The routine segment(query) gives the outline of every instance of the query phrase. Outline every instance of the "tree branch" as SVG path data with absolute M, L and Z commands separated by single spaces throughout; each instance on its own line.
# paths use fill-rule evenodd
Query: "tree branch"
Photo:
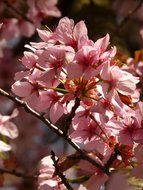
M 32 24 L 34 24 L 32 20 L 31 20 L 25 15 L 14 7 L 6 0 L 3 1 L 3 2 L 7 7 L 13 11 L 18 15 L 20 16 L 25 20 L 31 23 Z
M 74 153 L 74 154 L 66 156 L 67 157 L 63 157 L 62 160 L 61 158 L 58 164 L 58 166 L 61 172 L 63 172 L 67 170 L 79 162 L 82 158 L 82 156 L 77 152 Z
M 119 35 L 119 33 L 124 26 L 136 12 L 140 9 L 143 4 L 143 0 L 140 0 L 136 7 L 134 9 L 130 11 L 129 12 L 125 18 L 124 16 L 124 18 L 119 25 L 118 25 L 113 34 L 112 37 L 113 39 L 118 33 Z
M 117 146 L 115 146 L 114 151 L 111 155 L 108 161 L 106 162 L 105 167 L 106 168 L 109 170 L 113 163 L 117 158 L 118 155 L 120 155 L 120 152 Z
M 73 190 L 73 189 L 69 183 L 65 176 L 59 169 L 58 165 L 58 161 L 55 156 L 55 154 L 52 150 L 51 153 L 51 158 L 53 161 L 55 169 L 55 174 L 58 175 L 62 182 L 67 188 L 69 190 Z
M 64 129 L 64 134 L 67 135 L 68 131 L 69 128 L 73 118 L 74 118 L 75 114 L 76 111 L 80 104 L 80 100 L 77 96 L 75 99 L 75 103 L 73 107 L 72 108 L 71 112 L 65 120 Z
M 122 28 L 128 21 L 131 17 L 131 15 L 132 17 L 134 13 L 135 14 L 138 10 L 139 9 L 140 9 L 143 3 L 143 0 L 140 0 L 138 4 L 133 10 L 129 11 L 128 15 L 123 19 L 119 26 L 119 28 Z
M 27 175 L 23 173 L 19 172 L 15 170 L 10 170 L 2 168 L 0 168 L 0 174 L 9 174 L 13 175 L 17 177 L 19 177 L 30 180 L 34 180 L 37 179 L 38 176 L 37 175 L 33 176 L 35 175 Z
M 81 158 L 88 161 L 95 166 L 100 169 L 100 170 L 108 175 L 109 173 L 109 171 L 103 166 L 97 162 L 92 158 L 76 144 L 67 136 L 65 136 L 64 132 L 61 130 L 56 126 L 51 123 L 44 115 L 37 112 L 31 108 L 24 102 L 18 98 L 10 95 L 10 94 L 0 88 L 0 95 L 1 95 L 5 97 L 6 97 L 14 102 L 19 106 L 24 108 L 26 112 L 30 113 L 31 114 L 37 118 L 45 124 L 55 133 L 60 137 L 61 137 L 71 145 L 81 156 Z

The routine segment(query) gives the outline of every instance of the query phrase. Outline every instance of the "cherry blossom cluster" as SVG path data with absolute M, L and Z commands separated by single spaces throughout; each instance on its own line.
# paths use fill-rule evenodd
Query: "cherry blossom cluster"
M 15 78 L 16 82 L 12 86 L 12 91 L 24 101 L 33 109 L 45 115 L 53 124 L 57 125 L 62 119 L 62 127 L 59 128 L 66 132 L 73 142 L 77 144 L 101 165 L 108 169 L 111 172 L 115 170 L 133 166 L 131 176 L 142 177 L 143 173 L 141 169 L 142 165 L 143 133 L 143 104 L 140 100 L 140 93 L 141 89 L 139 88 L 141 72 L 139 75 L 131 71 L 122 62 L 118 60 L 116 53 L 116 47 L 111 47 L 108 34 L 94 42 L 88 37 L 88 32 L 85 23 L 81 21 L 75 24 L 73 20 L 65 17 L 59 21 L 58 27 L 53 31 L 47 30 L 37 30 L 42 42 L 35 43 L 33 42 L 25 46 L 29 49 L 25 52 L 21 60 L 23 67 L 23 71 L 16 73 Z M 109 180 L 109 176 L 98 168 L 93 166 L 86 161 L 80 161 L 77 163 L 79 172 L 78 173 L 89 177 L 82 185 L 74 187 L 75 189 L 86 190 L 99 189 L 108 180 L 108 190 L 113 189 L 111 184 L 116 184 L 119 178 L 124 179 L 123 173 L 118 173 Z M 50 156 L 43 158 L 40 171 L 39 180 L 39 190 L 62 189 L 66 189 L 57 176 L 55 176 L 54 169 Z M 123 189 L 128 189 L 128 184 L 122 179 Z M 139 67 L 140 64 L 135 64 L 136 71 L 140 70 Z M 72 115 L 71 122 L 66 119 Z M 112 156 L 115 159 L 112 161 Z

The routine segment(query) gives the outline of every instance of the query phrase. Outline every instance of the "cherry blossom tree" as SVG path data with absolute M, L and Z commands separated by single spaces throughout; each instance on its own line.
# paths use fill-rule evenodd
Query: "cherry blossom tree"
M 0 94 L 2 98 L 0 102 L 0 184 L 3 188 L 8 187 L 8 181 L 10 181 L 10 190 L 15 183 L 14 189 L 63 190 L 99 190 L 103 189 L 112 190 L 116 188 L 118 190 L 130 190 L 134 189 L 137 182 L 141 182 L 140 189 L 142 188 L 143 168 L 142 154 L 143 146 L 143 88 L 142 84 L 143 80 L 143 55 L 142 50 L 135 51 L 134 57 L 127 55 L 118 49 L 118 45 L 110 42 L 115 35 L 119 35 L 122 28 L 134 15 L 142 6 L 142 1 L 139 1 L 133 10 L 127 14 L 121 22 L 115 29 L 113 34 L 106 33 L 99 38 L 95 40 L 89 37 L 90 30 L 88 30 L 86 23 L 82 20 L 76 22 L 67 16 L 64 16 L 58 20 L 57 25 L 50 29 L 45 23 L 45 19 L 50 20 L 49 16 L 56 17 L 60 17 L 62 13 L 58 9 L 56 0 L 42 1 L 44 0 L 37 0 L 18 1 L 6 0 L 1 3 L 0 13 L 3 17 L 0 26 L 0 63 L 2 71 Z M 17 55 L 17 48 L 22 44 L 26 48 L 21 50 L 22 55 Z M 90 1 L 88 5 L 90 7 L 99 6 L 97 1 Z M 8 8 L 10 12 L 10 16 L 6 17 L 4 13 Z M 118 1 L 111 5 L 115 10 Z M 27 42 L 22 43 L 26 36 Z M 17 67 L 13 64 L 18 62 Z M 16 177 L 11 179 L 10 176 Z M 21 182 L 19 178 L 23 179 Z M 12 50 L 15 49 L 16 53 Z M 9 75 L 10 72 L 13 76 Z

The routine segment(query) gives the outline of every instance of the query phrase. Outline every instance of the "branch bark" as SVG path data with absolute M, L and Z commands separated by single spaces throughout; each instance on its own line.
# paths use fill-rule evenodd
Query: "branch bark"
M 25 15 L 14 7 L 6 0 L 3 1 L 3 2 L 7 7 L 13 11 L 18 15 L 24 19 L 26 21 L 32 23 L 30 24 L 34 24 L 32 20 L 31 20 Z
M 124 18 L 117 28 L 116 28 L 115 32 L 113 36 L 119 33 L 120 31 L 124 26 L 136 12 L 140 9 L 143 4 L 143 0 L 140 0 L 136 7 L 132 10 L 130 11 L 129 12 L 125 18 L 124 16 Z
M 19 106 L 24 108 L 26 112 L 30 113 L 31 114 L 37 118 L 41 121 L 47 126 L 55 133 L 60 137 L 61 137 L 71 145 L 81 156 L 81 158 L 88 161 L 99 169 L 103 172 L 107 174 L 108 176 L 109 172 L 104 166 L 103 166 L 97 162 L 96 161 L 96 160 L 92 158 L 76 144 L 66 135 L 65 135 L 63 131 L 61 130 L 56 126 L 51 123 L 44 115 L 37 112 L 31 108 L 24 102 L 18 98 L 13 96 L 12 96 L 8 93 L 2 89 L 0 87 L 0 95 L 1 95 L 5 97 L 6 97 L 11 100 L 16 104 Z
M 53 161 L 55 169 L 55 174 L 58 175 L 62 182 L 67 188 L 69 190 L 73 190 L 73 189 L 69 183 L 65 176 L 60 170 L 58 166 L 58 161 L 55 156 L 55 154 L 52 150 L 51 153 L 51 158 Z
M 33 176 L 35 175 L 27 175 L 21 172 L 19 172 L 15 170 L 9 170 L 4 168 L 0 168 L 0 174 L 9 174 L 13 175 L 17 177 L 19 177 L 30 180 L 36 180 L 38 176 L 37 175 Z

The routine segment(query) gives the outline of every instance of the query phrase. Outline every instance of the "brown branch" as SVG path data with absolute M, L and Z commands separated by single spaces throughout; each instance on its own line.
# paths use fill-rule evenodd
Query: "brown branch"
M 38 178 L 38 176 L 36 175 L 27 175 L 21 172 L 19 172 L 15 170 L 10 170 L 2 168 L 0 168 L 0 174 L 9 174 L 13 175 L 17 177 L 19 177 L 30 180 L 34 180 Z
M 14 102 L 19 106 L 24 108 L 26 112 L 30 113 L 31 114 L 37 118 L 45 124 L 55 133 L 60 137 L 61 137 L 66 141 L 81 155 L 82 159 L 89 161 L 89 162 L 98 168 L 103 172 L 107 174 L 108 175 L 109 173 L 107 169 L 103 166 L 97 162 L 92 158 L 76 144 L 67 136 L 65 136 L 64 132 L 61 130 L 56 126 L 51 123 L 44 115 L 37 112 L 31 108 L 24 102 L 18 98 L 10 95 L 10 94 L 0 88 L 0 95 L 4 96 L 5 97 L 6 97 Z
M 115 34 L 115 35 L 120 32 L 120 31 L 123 27 L 130 19 L 141 7 L 143 4 L 143 0 L 140 0 L 138 4 L 133 10 L 129 11 L 128 15 L 125 17 L 124 18 L 117 28 L 116 27 Z
M 60 158 L 60 160 L 58 164 L 58 166 L 61 172 L 63 172 L 74 166 L 76 164 L 82 159 L 82 156 L 77 152 L 74 153 L 74 154 L 66 156 L 67 157 Z
M 75 99 L 75 103 L 71 110 L 71 112 L 65 120 L 64 130 L 64 134 L 67 135 L 68 131 L 69 128 L 73 118 L 74 118 L 75 114 L 76 111 L 80 104 L 80 100 L 77 96 Z
M 62 182 L 65 186 L 65 188 L 66 186 L 68 190 L 73 190 L 73 189 L 69 183 L 65 176 L 60 170 L 58 166 L 58 159 L 56 159 L 55 154 L 52 150 L 51 153 L 51 158 L 53 161 L 54 165 L 53 165 L 55 168 L 55 175 L 58 175 Z
M 11 5 L 7 0 L 4 0 L 3 3 L 10 9 L 16 13 L 16 14 L 20 16 L 25 20 L 31 23 L 32 24 L 34 24 L 32 20 L 31 20 L 24 14 Z
M 106 162 L 105 167 L 106 168 L 109 170 L 113 163 L 117 158 L 118 155 L 120 155 L 120 152 L 117 146 L 115 146 L 114 151 L 111 155 L 108 161 Z

